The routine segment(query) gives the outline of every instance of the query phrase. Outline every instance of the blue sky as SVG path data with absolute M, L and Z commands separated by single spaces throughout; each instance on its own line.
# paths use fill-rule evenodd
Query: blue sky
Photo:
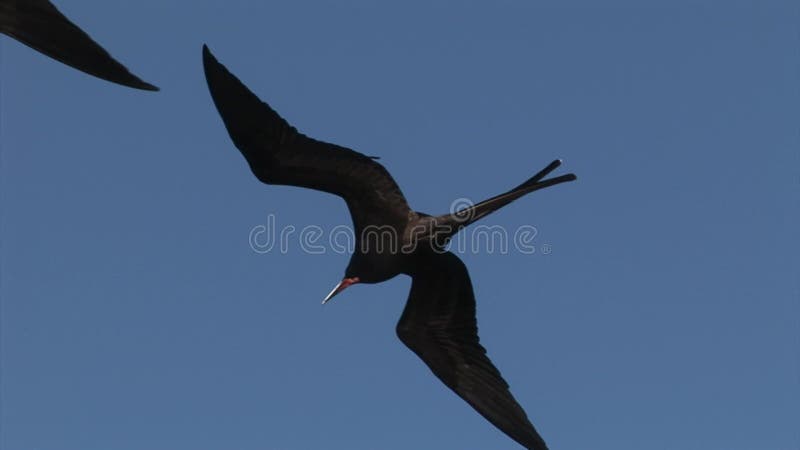
M 800 447 L 800 287 L 798 280 L 800 65 L 797 55 L 800 6 L 790 1 L 567 2 L 411 3 L 389 7 L 363 2 L 148 1 L 62 1 L 57 6 L 141 77 L 163 89 L 155 94 L 127 89 L 83 75 L 5 37 L 0 40 L 0 294 L 2 298 L 0 445 L 4 450 L 114 450 L 520 449 L 442 385 L 393 333 L 411 283 L 407 277 L 349 289 L 323 308 L 319 301 L 342 276 L 349 256 L 334 252 L 309 256 L 294 240 L 287 252 L 256 253 L 249 245 L 248 234 L 273 214 L 278 226 L 332 228 L 350 221 L 342 200 L 324 193 L 259 184 L 231 143 L 211 102 L 202 72 L 200 46 L 207 42 L 218 58 L 302 132 L 382 158 L 415 209 L 442 214 L 457 197 L 481 200 L 514 186 L 557 157 L 580 180 L 527 196 L 483 222 L 512 230 L 534 225 L 536 253 L 463 252 L 475 286 L 481 340 L 551 449 L 795 450 Z

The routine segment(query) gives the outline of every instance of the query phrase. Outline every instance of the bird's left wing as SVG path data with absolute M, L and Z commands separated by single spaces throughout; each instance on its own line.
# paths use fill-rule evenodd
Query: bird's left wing
M 67 18 L 48 0 L 0 0 L 0 32 L 10 36 L 30 47 L 65 64 L 89 74 L 112 82 L 134 88 L 154 91 L 158 88 L 138 78 L 130 72 L 87 34 Z
M 514 440 L 529 449 L 546 450 L 546 445 L 510 392 L 509 387 L 487 356 L 485 348 L 479 343 L 474 295 L 468 272 L 462 261 L 454 254 L 447 252 L 422 256 L 412 276 L 413 280 L 407 304 L 397 326 L 398 337 L 425 362 L 436 376 L 484 417 Z

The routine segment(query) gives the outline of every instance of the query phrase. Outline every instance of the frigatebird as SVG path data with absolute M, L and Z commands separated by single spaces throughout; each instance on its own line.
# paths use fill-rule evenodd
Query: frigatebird
M 0 32 L 5 34 L 42 53 L 63 63 L 93 76 L 126 86 L 144 90 L 157 91 L 158 88 L 133 75 L 128 69 L 116 60 L 87 34 L 65 16 L 49 0 L 0 0 Z
M 204 44 L 203 59 L 205 74 L 212 99 L 235 146 L 241 151 L 255 176 L 266 184 L 290 185 L 328 192 L 342 197 L 348 206 L 356 233 L 355 248 L 343 278 L 323 301 L 325 303 L 351 285 L 358 283 L 378 283 L 402 274 L 411 275 L 412 282 L 409 298 L 396 328 L 399 339 L 422 359 L 439 379 L 495 426 L 527 449 L 546 450 L 547 446 L 510 392 L 508 385 L 488 357 L 478 338 L 474 294 L 467 268 L 456 255 L 445 250 L 448 239 L 462 228 L 530 192 L 576 179 L 575 175 L 569 174 L 545 180 L 546 176 L 561 164 L 560 160 L 555 161 L 528 180 L 511 190 L 462 210 L 436 217 L 411 210 L 399 187 L 387 170 L 372 157 L 347 148 L 313 139 L 300 133 L 253 93 L 218 61 Z

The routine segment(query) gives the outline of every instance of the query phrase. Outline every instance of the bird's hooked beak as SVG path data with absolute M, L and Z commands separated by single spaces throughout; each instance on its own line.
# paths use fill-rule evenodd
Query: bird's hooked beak
M 333 290 L 328 294 L 322 302 L 322 305 L 326 303 L 339 293 L 341 292 L 351 285 L 358 283 L 360 280 L 357 276 L 352 278 L 345 278 L 335 286 Z

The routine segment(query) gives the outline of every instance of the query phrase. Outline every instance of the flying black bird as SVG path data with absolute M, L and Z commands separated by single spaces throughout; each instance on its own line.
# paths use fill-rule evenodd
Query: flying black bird
M 157 87 L 145 82 L 134 75 L 84 32 L 67 18 L 48 0 L 0 0 L 0 31 L 32 48 L 76 69 L 105 80 L 138 89 L 157 91 Z
M 528 449 L 547 450 L 546 445 L 509 391 L 509 387 L 488 357 L 478 338 L 474 295 L 467 269 L 457 256 L 444 250 L 449 238 L 465 226 L 522 196 L 539 189 L 577 179 L 571 174 L 544 180 L 561 162 L 556 161 L 514 189 L 455 213 L 434 217 L 411 210 L 398 186 L 386 169 L 373 158 L 344 147 L 315 140 L 300 133 L 257 97 L 220 63 L 204 45 L 203 50 L 204 69 L 211 95 L 233 142 L 243 154 L 255 176 L 264 183 L 297 186 L 328 192 L 343 197 L 349 209 L 357 236 L 355 250 L 346 269 L 344 277 L 322 302 L 326 302 L 349 286 L 358 283 L 379 283 L 402 273 L 412 276 L 411 292 L 396 329 L 400 340 L 420 357 L 439 379 L 499 429 Z

